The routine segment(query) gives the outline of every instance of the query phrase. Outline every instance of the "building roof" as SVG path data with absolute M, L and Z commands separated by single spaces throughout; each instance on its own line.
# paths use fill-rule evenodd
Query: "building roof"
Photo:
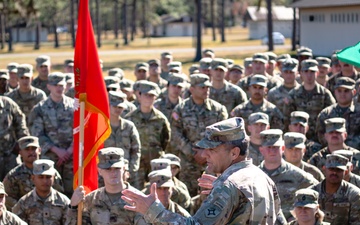
M 284 6 L 273 6 L 272 9 L 272 16 L 274 21 L 285 20 L 293 20 L 293 10 L 292 8 L 288 8 Z M 262 21 L 267 20 L 267 9 L 266 7 L 262 7 L 258 10 L 257 11 L 258 7 L 256 6 L 248 6 L 247 9 L 246 15 L 245 17 L 253 21 Z
M 302 0 L 295 2 L 289 6 L 299 8 L 317 8 L 330 7 L 347 6 L 356 5 L 360 5 L 360 1 L 358 0 Z

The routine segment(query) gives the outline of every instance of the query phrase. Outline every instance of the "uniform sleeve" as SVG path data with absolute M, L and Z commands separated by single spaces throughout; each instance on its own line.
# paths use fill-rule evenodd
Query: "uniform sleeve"
M 359 225 L 360 223 L 360 190 L 359 192 L 357 188 L 356 190 L 353 190 L 349 197 L 351 205 L 350 204 L 349 220 L 349 224 L 354 225 Z
M 19 190 L 19 188 L 18 183 L 17 185 L 13 176 L 12 176 L 8 173 L 4 179 L 3 182 L 5 190 L 8 196 L 6 196 L 6 206 L 9 211 L 11 211 L 12 207 L 16 204 L 18 200 L 21 196 L 18 196 Z
M 235 100 L 235 106 L 236 106 L 242 103 L 247 101 L 248 99 L 246 93 L 240 88 L 238 88 L 239 92 L 239 94 L 238 92 Z
M 326 109 L 323 109 L 319 114 L 316 121 L 316 132 L 318 139 L 318 140 L 322 145 L 326 145 L 326 141 L 324 137 L 325 131 L 325 124 L 324 122 L 326 118 Z
M 134 172 L 138 171 L 140 165 L 141 151 L 141 146 L 139 134 L 137 129 L 134 124 L 131 129 L 131 135 L 130 139 L 131 143 L 130 155 L 129 170 L 130 172 Z
M 17 140 L 18 139 L 20 139 L 22 137 L 30 135 L 29 131 L 26 124 L 26 118 L 24 112 L 23 114 L 20 108 L 13 100 L 9 99 L 10 105 L 10 109 L 13 116 L 13 126 L 15 130 Z
M 325 107 L 327 107 L 331 105 L 336 103 L 336 101 L 332 94 L 331 93 L 328 89 L 325 89 Z
M 167 152 L 167 146 L 169 146 L 169 144 L 171 137 L 171 130 L 170 125 L 166 117 L 164 115 L 164 122 L 162 132 L 162 138 L 161 142 L 163 151 Z
M 226 107 L 222 105 L 219 115 L 219 117 L 218 121 L 222 121 L 223 120 L 228 119 L 228 113 Z
M 23 207 L 24 207 L 24 202 L 21 198 L 15 205 L 12 209 L 12 212 L 15 214 L 21 219 L 26 222 L 28 221 L 27 218 L 26 214 Z

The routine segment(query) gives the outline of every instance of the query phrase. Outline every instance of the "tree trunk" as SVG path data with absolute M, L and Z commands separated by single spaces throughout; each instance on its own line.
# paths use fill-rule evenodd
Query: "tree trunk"
M 119 2 L 118 0 L 114 0 L 114 36 L 117 41 L 118 37 L 118 32 L 119 28 L 118 23 L 119 20 L 118 15 L 118 8 Z
M 215 4 L 215 0 L 211 0 L 210 3 L 210 10 L 211 20 L 212 36 L 212 40 L 215 41 L 216 41 L 216 33 L 215 18 L 214 20 L 215 16 L 214 6 Z
M 100 48 L 101 46 L 101 33 L 100 16 L 100 0 L 95 0 L 96 6 L 95 10 L 96 12 L 96 20 L 97 36 L 97 47 Z
M 137 12 L 136 14 L 137 6 L 137 0 L 133 0 L 132 8 L 131 25 L 131 38 L 130 36 L 131 41 L 133 41 L 135 37 L 136 32 L 136 28 Z
M 35 19 L 37 20 L 35 28 L 35 42 L 34 49 L 36 50 L 40 49 L 40 35 L 41 23 L 39 19 L 40 18 Z
M 59 43 L 58 34 L 56 30 L 57 25 L 55 20 L 53 20 L 54 37 L 54 47 L 57 48 L 60 46 Z
M 8 47 L 8 52 L 12 52 L 13 50 L 12 42 L 13 42 L 12 32 L 12 28 L 10 25 L 8 29 L 9 34 Z
M 142 3 L 142 22 L 143 38 L 146 38 L 147 36 L 147 22 L 146 20 L 147 16 L 146 11 L 147 13 L 146 8 L 146 4 L 147 0 L 143 0 Z
M 267 0 L 267 8 L 268 12 L 267 16 L 268 34 L 268 51 L 272 51 L 274 50 L 273 39 L 272 33 L 273 33 L 272 9 L 272 0 Z
M 221 38 L 221 42 L 224 43 L 225 41 L 225 0 L 221 0 L 221 17 L 220 15 L 221 21 L 220 26 Z
M 123 3 L 122 9 L 123 21 L 123 35 L 124 45 L 128 45 L 128 32 L 127 28 L 128 30 L 127 19 L 127 0 L 124 0 Z
M 296 8 L 293 8 L 293 20 L 292 35 L 292 49 L 290 50 L 295 51 L 296 49 L 296 44 L 297 34 L 296 30 L 297 32 L 296 16 Z
M 74 0 L 70 0 L 70 27 L 71 25 L 70 30 L 71 34 L 72 46 L 74 49 L 75 45 L 75 20 L 74 3 L 75 3 Z
M 201 0 L 195 0 L 196 4 L 197 18 L 197 34 L 196 51 L 196 55 L 194 59 L 194 61 L 199 61 L 202 57 L 202 21 L 201 9 L 202 7 Z

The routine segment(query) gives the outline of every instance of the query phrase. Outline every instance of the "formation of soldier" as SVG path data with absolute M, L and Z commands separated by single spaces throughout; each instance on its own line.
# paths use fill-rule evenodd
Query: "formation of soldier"
M 3 199 L 1 221 L 14 221 L 13 224 L 76 224 L 78 203 L 84 202 L 82 222 L 88 224 L 298 224 L 360 224 L 360 112 L 360 104 L 356 87 L 360 74 L 354 66 L 337 60 L 335 53 L 331 58 L 321 57 L 313 58 L 311 49 L 300 47 L 296 59 L 287 54 L 277 55 L 271 52 L 257 53 L 244 60 L 244 66 L 235 63 L 230 59 L 216 58 L 212 49 L 205 49 L 199 64 L 192 65 L 188 72 L 183 71 L 182 63 L 174 60 L 171 52 L 163 52 L 159 58 L 137 63 L 134 69 L 135 81 L 127 80 L 122 68 L 111 68 L 104 80 L 109 99 L 111 134 L 98 154 L 99 189 L 87 194 L 82 186 L 73 191 L 73 139 L 74 87 L 73 60 L 65 60 L 63 72 L 51 72 L 51 58 L 43 54 L 36 58 L 37 77 L 33 80 L 34 68 L 29 64 L 10 63 L 6 70 L 0 70 L 0 141 L 1 145 L 0 170 L 0 195 Z M 304 213 L 311 215 L 305 218 Z

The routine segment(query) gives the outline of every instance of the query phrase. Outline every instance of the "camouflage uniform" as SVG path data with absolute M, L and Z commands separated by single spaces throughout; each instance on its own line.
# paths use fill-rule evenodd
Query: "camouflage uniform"
M 320 182 L 321 181 L 325 179 L 325 178 L 322 172 L 316 167 L 306 162 L 302 161 L 301 160 L 301 164 L 299 168 L 312 175 L 313 175 L 314 178 Z
M 0 96 L 0 158 L 0 180 L 2 180 L 9 171 L 13 168 L 17 166 L 16 158 L 18 153 L 13 152 L 16 144 L 16 140 L 21 138 L 30 134 L 26 125 L 25 116 L 19 107 L 14 101 L 9 98 L 4 96 Z
M 22 219 L 30 224 L 47 224 L 60 225 L 65 223 L 66 217 L 66 211 L 70 202 L 70 201 L 66 196 L 59 192 L 51 188 L 50 195 L 45 199 L 40 198 L 37 194 L 35 189 L 23 196 L 13 208 L 12 211 Z
M 171 121 L 171 116 L 172 112 L 176 105 L 181 103 L 183 100 L 179 97 L 178 103 L 176 104 L 171 103 L 171 102 L 168 97 L 162 97 L 164 98 L 157 99 L 155 103 L 154 102 L 154 107 L 160 111 L 167 117 L 168 121 Z
M 151 78 L 147 78 L 148 81 L 152 82 L 157 84 L 161 91 L 164 87 L 165 89 L 168 83 L 169 82 L 161 77 L 159 77 L 159 81 L 158 82 L 154 82 L 149 79 Z
M 293 88 L 291 89 L 286 88 L 284 85 L 280 85 L 280 86 L 275 87 L 270 90 L 267 95 L 267 100 L 276 106 L 283 114 L 284 115 L 288 106 L 288 99 L 290 98 L 289 93 Z M 294 88 L 296 88 L 300 86 L 301 85 L 296 82 L 294 83 L 296 83 Z M 286 130 L 289 128 L 285 127 Z
M 38 77 L 37 77 L 33 80 L 31 84 L 32 86 L 41 90 L 44 91 L 47 96 L 49 96 L 50 92 L 47 87 L 48 81 L 49 80 L 41 80 L 38 75 Z
M 314 154 L 322 149 L 322 145 L 314 141 L 306 139 L 308 140 L 305 141 L 306 151 L 303 157 L 303 161 L 308 162 L 308 161 Z
M 2 214 L 0 218 L 0 224 L 4 224 L 19 225 L 27 225 L 27 223 L 22 220 L 16 215 L 14 213 L 10 212 L 5 209 L 5 210 L 2 211 Z
M 310 186 L 318 183 L 318 181 L 310 174 L 289 163 L 282 159 L 280 166 L 276 170 L 272 171 L 267 170 L 264 165 L 264 161 L 260 164 L 259 168 L 263 170 L 275 183 L 277 187 L 281 202 L 281 207 L 283 212 L 286 219 L 289 220 L 292 216 L 290 212 L 293 208 L 293 200 L 295 195 L 295 191 L 302 188 L 306 188 Z
M 330 93 L 334 93 L 335 90 L 336 80 L 341 77 L 345 77 L 344 76 L 341 71 L 340 73 L 334 74 L 329 78 L 327 82 L 327 86 L 326 87 L 332 92 Z M 355 81 L 357 81 L 360 77 L 360 73 L 356 71 L 355 71 L 352 76 L 349 77 Z
M 124 117 L 131 112 L 135 111 L 137 108 L 137 106 L 136 106 L 132 103 L 128 101 L 123 102 L 126 104 L 126 108 L 124 108 L 123 113 L 122 111 L 121 117 Z
M 209 98 L 210 98 L 218 102 L 226 107 L 228 113 L 230 113 L 232 109 L 238 105 L 247 101 L 247 96 L 245 92 L 240 88 L 226 81 L 224 83 L 225 86 L 221 89 L 216 89 L 212 87 L 210 87 L 210 93 Z
M 71 98 L 74 98 L 75 96 L 75 89 L 76 88 L 72 87 L 64 94 L 67 96 Z
M 250 142 L 249 145 L 249 153 L 248 158 L 251 158 L 254 165 L 259 166 L 260 164 L 263 160 L 263 156 L 260 151 L 259 148 L 262 145 L 256 145 Z

